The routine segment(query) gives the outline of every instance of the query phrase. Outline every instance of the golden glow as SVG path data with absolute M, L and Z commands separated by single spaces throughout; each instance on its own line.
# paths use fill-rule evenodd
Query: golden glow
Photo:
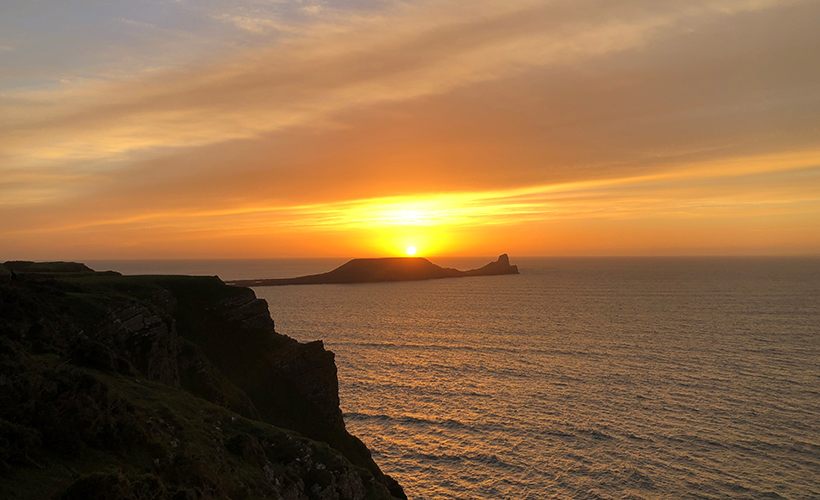
M 184 1 L 177 15 L 209 20 L 207 30 L 196 35 L 197 22 L 182 22 L 190 37 L 162 23 L 139 22 L 142 44 L 129 31 L 118 41 L 85 38 L 65 54 L 83 54 L 58 63 L 30 48 L 39 46 L 11 35 L 0 47 L 14 56 L 0 89 L 0 245 L 4 259 L 374 256 L 406 256 L 411 245 L 422 255 L 518 255 L 679 253 L 810 253 L 820 253 L 820 150 L 815 139 L 820 116 L 813 32 L 793 28 L 820 13 L 818 2 L 765 0 L 658 1 L 627 10 L 617 2 L 601 2 L 593 16 L 583 2 L 458 0 L 451 2 L 344 2 L 350 7 L 319 16 L 265 17 L 260 1 L 251 9 L 217 13 Z M 130 7 L 108 21 L 129 23 Z M 80 50 L 90 42 L 115 52 Z M 211 21 L 225 22 L 224 29 L 212 30 Z
M 738 158 L 730 161 L 692 163 L 657 174 L 529 186 L 519 188 L 368 198 L 313 204 L 268 206 L 264 205 L 228 207 L 210 210 L 153 210 L 107 218 L 86 217 L 82 222 L 23 228 L 12 233 L 67 231 L 90 229 L 108 230 L 115 227 L 158 227 L 241 231 L 279 228 L 304 232 L 319 230 L 340 231 L 359 229 L 378 231 L 390 247 L 404 250 L 408 245 L 440 248 L 441 228 L 505 225 L 549 220 L 593 217 L 608 219 L 643 217 L 667 212 L 674 217 L 705 216 L 720 212 L 794 206 L 820 202 L 816 189 L 820 172 L 820 149 L 785 154 Z M 726 191 L 725 185 L 742 185 L 755 190 Z M 802 181 L 796 187 L 789 178 L 798 178 Z M 692 185 L 696 186 L 696 194 L 692 194 Z
M 414 246 L 410 246 L 406 248 L 405 252 L 408 256 L 412 256 L 416 255 L 417 251 L 416 247 Z
M 770 248 L 773 233 L 786 247 L 809 248 L 820 244 L 820 233 L 812 230 L 820 213 L 820 169 L 816 166 L 820 153 L 813 151 L 773 157 L 750 157 L 729 162 L 695 163 L 656 174 L 494 190 L 370 198 L 304 205 L 226 207 L 215 210 L 177 210 L 111 213 L 107 219 L 91 213 L 79 223 L 66 215 L 47 226 L 10 228 L 5 231 L 13 240 L 30 242 L 31 248 L 48 248 L 49 237 L 76 242 L 79 248 L 111 247 L 141 255 L 152 249 L 184 249 L 187 257 L 205 250 L 227 256 L 306 255 L 349 256 L 406 256 L 409 245 L 422 250 L 425 256 L 512 253 L 521 255 L 591 253 L 630 253 L 630 248 L 657 252 L 666 248 L 679 249 L 677 253 L 692 253 L 693 245 L 707 238 L 725 253 L 738 253 L 738 248 Z M 139 231 L 142 244 L 120 247 L 117 241 L 127 242 Z M 744 190 L 726 190 L 733 185 L 744 185 Z

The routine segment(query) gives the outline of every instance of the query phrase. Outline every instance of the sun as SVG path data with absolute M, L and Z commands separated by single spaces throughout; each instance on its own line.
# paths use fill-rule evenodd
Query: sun
M 407 255 L 412 256 L 416 254 L 417 250 L 415 247 L 416 246 L 408 246 L 405 251 Z

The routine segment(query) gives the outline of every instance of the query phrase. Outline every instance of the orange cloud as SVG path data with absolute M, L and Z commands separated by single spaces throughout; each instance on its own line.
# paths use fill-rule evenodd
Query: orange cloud
M 491 234 L 518 228 L 519 236 L 507 243 L 524 253 L 550 252 L 550 243 L 540 242 L 543 248 L 520 246 L 521 235 L 565 221 L 587 224 L 592 220 L 631 225 L 636 221 L 666 220 L 668 224 L 683 226 L 697 220 L 757 219 L 790 216 L 804 225 L 820 223 L 820 151 L 807 151 L 776 157 L 766 156 L 681 166 L 673 170 L 658 174 L 497 190 L 387 197 L 291 206 L 241 205 L 210 210 L 156 211 L 115 218 L 100 217 L 70 224 L 23 229 L 8 233 L 10 237 L 28 239 L 44 237 L 105 240 L 108 247 L 121 235 L 136 231 L 157 238 L 181 239 L 182 247 L 190 247 L 205 238 L 267 239 L 267 235 L 287 234 L 292 240 L 318 239 L 335 242 L 354 235 L 371 252 L 395 253 L 414 243 L 425 253 L 449 253 L 469 251 L 470 243 L 479 241 L 481 232 Z M 341 248 L 333 243 L 322 250 L 323 255 L 337 255 Z M 655 244 L 653 235 L 645 235 L 632 243 Z M 683 230 L 676 240 L 687 237 Z M 281 251 L 290 245 L 283 241 Z M 261 256 L 253 250 L 250 256 Z
M 819 73 L 813 59 L 820 36 L 811 22 L 820 12 L 815 2 L 747 0 L 618 3 L 587 0 L 578 2 L 424 2 L 371 13 L 314 12 L 310 22 L 290 23 L 241 11 L 211 16 L 255 35 L 278 29 L 283 34 L 252 46 L 223 51 L 211 60 L 173 60 L 165 67 L 71 79 L 61 85 L 0 91 L 0 237 L 22 258 L 40 248 L 136 255 L 336 255 L 361 249 L 377 253 L 412 243 L 440 253 L 469 252 L 501 242 L 529 254 L 640 249 L 725 247 L 727 237 L 755 249 L 780 236 L 794 248 L 820 250 L 816 236 L 818 205 L 816 130 L 820 126 Z

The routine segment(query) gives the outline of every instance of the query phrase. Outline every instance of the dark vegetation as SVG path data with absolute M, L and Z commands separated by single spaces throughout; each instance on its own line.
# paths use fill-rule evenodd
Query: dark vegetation
M 9 262 L 0 267 L 0 498 L 7 499 L 372 499 L 404 498 L 402 488 L 379 470 L 363 443 L 346 432 L 338 404 L 338 386 L 333 355 L 318 342 L 302 344 L 275 332 L 266 304 L 246 288 L 228 287 L 215 277 L 155 276 L 125 277 L 113 272 L 96 273 L 81 264 Z

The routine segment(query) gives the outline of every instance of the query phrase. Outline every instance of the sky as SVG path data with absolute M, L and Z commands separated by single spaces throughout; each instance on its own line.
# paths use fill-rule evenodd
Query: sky
M 293 0 L 4 0 L 0 5 L 0 259 L 53 260 L 171 258 L 352 257 L 399 255 L 412 244 L 422 256 L 681 255 L 819 255 L 820 243 L 820 2 L 793 0 L 507 0 L 503 1 Z

